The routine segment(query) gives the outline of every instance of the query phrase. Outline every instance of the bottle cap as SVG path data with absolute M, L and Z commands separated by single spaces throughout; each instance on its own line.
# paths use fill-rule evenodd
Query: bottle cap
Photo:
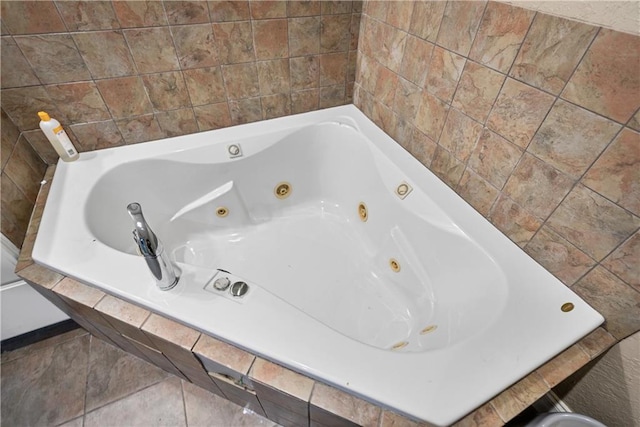
M 51 119 L 47 112 L 41 111 L 37 113 L 41 120 L 44 121 L 50 121 Z

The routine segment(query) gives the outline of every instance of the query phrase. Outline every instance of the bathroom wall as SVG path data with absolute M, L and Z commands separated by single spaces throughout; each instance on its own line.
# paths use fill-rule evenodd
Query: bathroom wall
M 524 250 L 606 316 L 606 328 L 620 340 L 640 330 L 640 111 L 640 40 L 638 36 L 496 2 L 367 2 L 362 14 L 354 103 L 397 141 Z M 595 394 L 571 398 L 571 390 L 565 394 L 579 412 L 593 412 L 603 405 Z M 615 425 L 624 425 L 639 410 L 637 402 L 626 400 Z M 602 369 L 616 379 L 627 375 L 630 384 L 638 384 L 638 376 L 623 372 L 620 364 L 610 364 Z M 637 361 L 640 355 L 618 345 L 614 349 Z M 638 332 L 630 339 L 637 344 Z M 622 390 L 629 397 L 634 392 Z
M 343 104 L 351 102 L 360 9 L 360 2 L 341 1 L 22 1 L 2 3 L 2 107 L 45 161 L 52 164 L 57 158 L 38 129 L 37 111 L 44 108 L 65 125 L 81 151 L 103 148 L 202 131 Z

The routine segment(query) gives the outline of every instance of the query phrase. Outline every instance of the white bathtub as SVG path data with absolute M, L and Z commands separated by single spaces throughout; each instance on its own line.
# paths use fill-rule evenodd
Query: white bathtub
M 32 256 L 39 263 L 173 318 L 281 364 L 409 416 L 438 425 L 448 425 L 468 413 L 597 327 L 604 318 L 510 241 L 352 105 L 143 144 L 82 154 L 76 163 L 59 163 Z M 162 240 L 182 273 L 178 286 L 168 292 L 157 289 L 143 259 L 136 254 L 126 205 L 139 201 L 151 227 Z M 211 281 L 223 275 L 249 283 L 249 292 L 241 299 L 213 289 Z M 278 198 L 274 192 L 283 182 L 289 185 L 288 197 Z M 232 158 L 227 149 L 234 144 L 241 146 L 242 156 Z M 405 183 L 413 190 L 400 198 L 396 189 Z M 565 313 L 559 308 L 567 302 L 574 303 L 574 310 Z M 361 205 L 366 206 L 366 222 L 361 216 Z M 227 210 L 226 216 L 217 215 L 219 207 Z

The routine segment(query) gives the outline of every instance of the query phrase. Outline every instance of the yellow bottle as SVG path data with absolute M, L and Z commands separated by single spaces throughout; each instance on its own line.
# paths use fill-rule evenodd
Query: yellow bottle
M 73 145 L 65 131 L 61 125 L 57 120 L 51 118 L 46 112 L 41 111 L 37 113 L 41 120 L 39 126 L 62 160 L 66 162 L 71 162 L 76 160 L 79 158 L 79 154 Z

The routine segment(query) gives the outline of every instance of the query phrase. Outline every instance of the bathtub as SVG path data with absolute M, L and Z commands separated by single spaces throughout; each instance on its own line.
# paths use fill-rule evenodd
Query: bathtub
M 79 161 L 58 165 L 32 256 L 38 263 L 191 326 L 268 359 L 410 417 L 437 425 L 450 425 L 596 328 L 604 318 L 545 270 L 351 105 L 153 142 L 80 154 Z M 136 252 L 127 204 L 139 202 L 149 223 L 164 244 L 181 276 L 177 286 L 169 291 L 159 291 L 143 259 Z M 241 297 L 215 287 L 217 280 L 246 283 Z

